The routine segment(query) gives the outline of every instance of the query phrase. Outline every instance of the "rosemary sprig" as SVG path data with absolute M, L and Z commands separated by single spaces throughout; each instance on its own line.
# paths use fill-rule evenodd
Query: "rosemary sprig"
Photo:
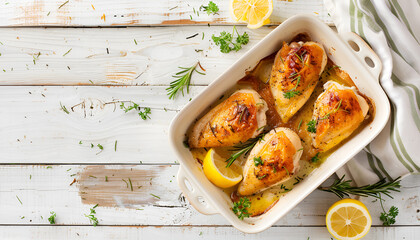
M 339 109 L 340 108 L 342 103 L 342 98 L 339 102 L 337 107 L 331 111 L 327 113 L 324 117 L 323 117 L 318 120 L 323 120 L 328 119 L 330 115 L 336 113 Z
M 177 73 L 172 77 L 176 78 L 175 80 L 171 82 L 169 87 L 167 89 L 166 87 L 167 95 L 169 95 L 169 99 L 175 99 L 176 94 L 180 91 L 184 97 L 184 87 L 186 87 L 187 91 L 188 94 L 189 92 L 189 88 L 192 75 L 194 71 L 202 75 L 205 75 L 205 73 L 200 72 L 196 69 L 198 65 L 201 69 L 201 70 L 205 71 L 205 69 L 201 66 L 200 62 L 196 62 L 192 67 L 187 68 L 183 67 L 178 67 L 183 70 Z
M 333 193 L 340 198 L 344 198 L 346 196 L 352 195 L 356 195 L 366 197 L 370 196 L 381 200 L 380 194 L 383 194 L 391 198 L 394 198 L 390 195 L 391 191 L 397 192 L 401 192 L 398 190 L 400 187 L 400 177 L 397 178 L 389 182 L 384 178 L 375 183 L 371 185 L 366 185 L 358 187 L 354 187 L 350 185 L 352 181 L 348 180 L 344 181 L 344 176 L 339 179 L 334 181 L 332 185 L 328 187 L 320 187 L 317 189 L 324 191 Z
M 230 167 L 233 163 L 233 162 L 237 160 L 241 155 L 248 154 L 253 147 L 258 143 L 256 142 L 262 141 L 265 134 L 261 134 L 257 136 L 257 137 L 249 139 L 248 141 L 243 144 L 239 145 L 233 147 L 233 150 L 238 150 L 229 157 L 226 161 L 227 163 L 226 168 Z

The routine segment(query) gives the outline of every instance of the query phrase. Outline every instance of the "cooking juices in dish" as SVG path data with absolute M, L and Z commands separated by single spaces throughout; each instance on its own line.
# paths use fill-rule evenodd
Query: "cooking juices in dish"
M 237 86 L 225 95 L 191 127 L 187 135 L 191 154 L 201 163 L 210 149 L 226 161 L 225 168 L 242 166 L 242 181 L 232 187 L 223 190 L 236 203 L 233 210 L 240 210 L 243 214 L 243 206 L 236 202 L 246 202 L 246 216 L 258 216 L 269 210 L 282 195 L 290 191 L 315 169 L 344 141 L 355 134 L 374 118 L 374 103 L 366 96 L 359 92 L 348 74 L 329 60 L 322 44 L 310 41 L 305 35 L 300 34 L 288 44 L 284 43 L 279 51 L 261 60 L 253 70 L 246 73 L 245 77 L 239 80 Z

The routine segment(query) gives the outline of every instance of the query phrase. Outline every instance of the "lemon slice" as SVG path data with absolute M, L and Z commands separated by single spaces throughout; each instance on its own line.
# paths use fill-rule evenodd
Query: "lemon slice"
M 266 24 L 270 23 L 269 18 L 273 10 L 273 0 L 231 0 L 230 12 L 232 17 L 234 21 L 244 21 L 248 22 L 247 27 L 251 29 L 255 29 L 260 27 Z
M 204 159 L 203 164 L 203 169 L 206 176 L 212 183 L 221 188 L 228 188 L 233 186 L 239 183 L 242 179 L 242 169 L 240 165 L 235 162 L 229 167 L 227 169 L 225 160 L 215 152 L 212 147 L 207 153 Z
M 331 235 L 338 239 L 347 240 L 360 239 L 368 233 L 372 223 L 372 220 L 368 210 L 365 205 L 361 202 L 357 200 L 351 199 L 344 199 L 337 202 L 330 207 L 327 213 L 326 218 L 326 222 L 327 228 Z

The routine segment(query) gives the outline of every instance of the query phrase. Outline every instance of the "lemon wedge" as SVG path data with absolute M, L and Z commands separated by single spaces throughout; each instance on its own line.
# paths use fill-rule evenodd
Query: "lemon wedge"
M 330 207 L 327 213 L 326 218 L 326 222 L 327 228 L 331 235 L 338 239 L 347 240 L 360 239 L 368 233 L 372 223 L 372 220 L 368 210 L 365 205 L 361 202 L 357 200 L 351 199 L 344 199 L 337 202 Z
M 239 183 L 242 179 L 242 169 L 240 165 L 235 162 L 229 167 L 227 169 L 225 160 L 215 152 L 212 147 L 207 153 L 204 159 L 203 164 L 203 170 L 206 176 L 212 183 L 221 188 L 228 188 L 233 186 Z
M 273 0 L 231 0 L 230 9 L 231 16 L 234 21 L 245 21 L 248 23 L 247 27 L 251 29 L 256 29 L 266 24 L 271 23 L 269 18 L 272 13 L 273 9 Z

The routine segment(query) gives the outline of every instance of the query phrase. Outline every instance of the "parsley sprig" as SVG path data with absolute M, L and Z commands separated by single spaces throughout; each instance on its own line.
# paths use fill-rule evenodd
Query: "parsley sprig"
M 334 181 L 332 185 L 328 187 L 320 187 L 317 189 L 324 191 L 333 193 L 340 198 L 344 198 L 345 196 L 354 195 L 365 197 L 370 196 L 379 199 L 381 199 L 380 193 L 392 198 L 391 191 L 395 192 L 399 192 L 400 184 L 400 177 L 388 182 L 384 178 L 375 183 L 370 185 L 366 185 L 358 187 L 352 186 L 351 185 L 352 180 L 344 180 L 345 175 L 339 179 Z
M 218 37 L 213 34 L 212 37 L 213 42 L 218 46 L 220 46 L 220 51 L 223 53 L 228 53 L 234 50 L 235 52 L 239 51 L 242 47 L 242 45 L 244 45 L 248 44 L 249 40 L 249 36 L 245 31 L 242 36 L 239 33 L 234 25 L 232 34 L 225 31 L 222 31 Z M 235 42 L 233 42 L 234 36 L 236 32 L 237 36 Z
M 97 218 L 96 218 L 94 214 L 96 214 L 96 210 L 94 209 L 99 205 L 97 204 L 92 208 L 90 209 L 90 213 L 89 215 L 85 214 L 85 218 L 86 216 L 90 221 L 90 222 L 93 226 L 97 226 L 98 222 L 99 222 Z
M 208 15 L 213 14 L 213 15 L 218 14 L 219 9 L 217 5 L 214 2 L 210 1 L 207 6 L 201 5 L 199 9 L 201 10 L 199 11 L 204 10 Z
M 245 217 L 249 217 L 250 216 L 250 212 L 249 214 L 248 209 L 251 205 L 250 199 L 246 197 L 242 197 L 244 198 L 240 198 L 239 201 L 235 202 L 233 202 L 233 206 L 232 209 L 239 219 L 243 220 Z
M 131 105 L 126 106 L 124 102 L 121 102 L 120 108 L 126 113 L 133 110 L 138 111 L 138 115 L 144 120 L 150 119 L 149 113 L 150 115 L 151 113 L 151 109 L 148 107 L 143 107 L 143 111 L 141 111 L 141 107 L 136 103 L 131 101 L 129 102 L 133 104 Z
M 399 213 L 399 209 L 397 207 L 393 206 L 390 208 L 388 212 L 386 212 L 383 206 L 382 201 L 384 200 L 380 199 L 381 207 L 383 211 L 380 216 L 380 220 L 382 221 L 384 226 L 389 226 L 395 223 L 396 222 L 396 218 Z
M 50 223 L 51 224 L 55 224 L 55 221 L 56 213 L 53 211 L 50 212 L 51 215 L 48 219 L 48 220 Z
M 205 75 L 205 73 L 200 72 L 196 69 L 198 65 L 204 72 L 205 70 L 201 65 L 199 61 L 192 66 L 190 67 L 178 67 L 183 70 L 177 73 L 172 77 L 176 78 L 175 80 L 171 82 L 169 87 L 167 89 L 166 87 L 167 95 L 169 95 L 169 99 L 175 99 L 176 94 L 180 91 L 184 97 L 184 88 L 185 86 L 188 94 L 189 92 L 189 88 L 193 72 L 196 72 L 202 75 Z

